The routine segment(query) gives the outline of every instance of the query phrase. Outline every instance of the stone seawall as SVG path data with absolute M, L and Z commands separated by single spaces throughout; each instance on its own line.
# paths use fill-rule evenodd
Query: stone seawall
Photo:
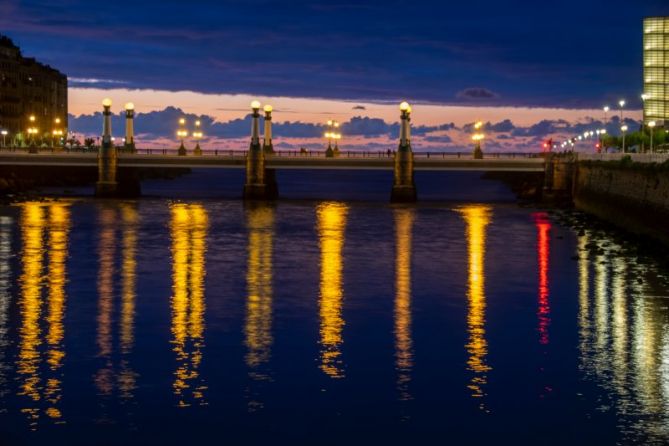
M 20 195 L 25 193 L 38 191 L 41 187 L 64 186 L 81 186 L 92 185 L 98 180 L 98 167 L 87 167 L 61 166 L 56 168 L 48 166 L 0 166 L 0 202 L 7 201 L 3 199 L 9 195 Z M 121 195 L 130 197 L 140 195 L 140 181 L 148 179 L 173 179 L 190 172 L 189 168 L 141 168 L 127 167 L 118 169 L 118 181 L 121 191 Z
M 662 165 L 618 162 L 586 162 L 579 162 L 575 173 L 573 193 L 573 200 L 576 208 L 612 223 L 630 232 L 655 239 L 669 247 L 669 166 Z

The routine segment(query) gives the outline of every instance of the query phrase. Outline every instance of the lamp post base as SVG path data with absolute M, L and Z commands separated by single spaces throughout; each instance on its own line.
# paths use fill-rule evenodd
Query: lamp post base
M 407 186 L 403 185 L 404 186 L 393 186 L 391 193 L 391 197 L 390 201 L 394 203 L 412 203 L 417 201 L 417 194 L 415 186 L 411 185 Z
M 202 154 L 202 150 L 199 144 L 200 143 L 197 143 L 193 151 L 193 154 L 197 156 L 201 156 Z
M 178 156 L 186 156 L 187 152 L 186 153 L 186 149 L 183 143 L 183 141 L 178 149 Z
M 113 198 L 118 196 L 118 182 L 109 182 L 97 181 L 95 188 L 95 196 L 101 198 Z

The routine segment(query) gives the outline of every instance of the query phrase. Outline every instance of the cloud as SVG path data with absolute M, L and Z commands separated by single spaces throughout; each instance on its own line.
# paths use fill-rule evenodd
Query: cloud
M 357 105 L 353 107 L 352 106 L 352 110 L 366 110 L 366 107 L 361 105 Z
M 107 84 L 118 85 L 127 84 L 127 81 L 113 80 L 108 79 L 86 78 L 71 77 L 67 80 L 72 84 L 81 84 L 85 85 L 96 84 Z M 100 85 L 95 85 L 98 86 Z
M 478 101 L 494 99 L 498 98 L 500 96 L 496 93 L 495 93 L 488 89 L 479 87 L 469 88 L 460 91 L 456 94 L 456 98 L 464 100 Z
M 136 114 L 135 129 L 142 146 L 157 147 L 176 143 L 175 133 L 180 118 L 185 118 L 191 131 L 195 119 L 201 120 L 201 128 L 205 135 L 205 144 L 209 147 L 239 149 L 244 147 L 249 138 L 252 118 L 250 114 L 226 121 L 217 121 L 213 116 L 188 113 L 179 108 L 171 106 L 161 110 Z M 485 144 L 487 150 L 504 151 L 519 151 L 538 150 L 543 139 L 551 137 L 557 141 L 573 137 L 585 132 L 603 128 L 604 122 L 590 117 L 573 122 L 563 119 L 545 119 L 525 126 L 515 125 L 509 118 L 495 123 L 484 122 Z M 400 125 L 396 122 L 387 122 L 379 118 L 356 116 L 342 123 L 341 129 L 343 134 L 342 147 L 348 150 L 386 150 L 397 143 Z M 453 122 L 426 126 L 415 126 L 412 130 L 412 145 L 416 151 L 444 150 L 457 151 L 470 150 L 473 122 L 458 128 Z M 323 125 L 298 121 L 273 122 L 273 134 L 276 147 L 293 150 L 303 147 L 319 151 L 323 146 L 323 134 L 326 130 Z M 69 116 L 69 129 L 79 134 L 98 136 L 101 130 L 102 113 L 96 112 L 88 115 Z M 125 117 L 122 112 L 112 116 L 113 134 L 118 137 L 124 135 Z M 619 117 L 615 116 L 608 119 L 607 130 L 612 134 L 618 134 L 620 126 Z M 635 128 L 639 123 L 629 118 L 624 121 L 631 128 Z

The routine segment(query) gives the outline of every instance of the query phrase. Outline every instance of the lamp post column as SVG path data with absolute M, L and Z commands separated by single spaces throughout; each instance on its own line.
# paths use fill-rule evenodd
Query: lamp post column
M 411 108 L 407 102 L 402 102 L 400 105 L 401 116 L 400 137 L 399 146 L 394 158 L 394 181 L 391 196 L 391 202 L 415 202 L 417 197 L 414 181 L 413 162 L 413 155 L 409 138 L 410 133 L 409 122 Z
M 116 177 L 117 171 L 117 153 L 111 137 L 111 107 L 112 103 L 111 99 L 105 98 L 102 103 L 103 107 L 103 128 L 102 143 L 98 152 L 98 180 L 96 184 L 96 188 L 95 195 L 99 197 L 111 197 L 116 195 L 118 186 Z
M 259 133 L 259 117 L 260 103 L 254 100 L 251 105 L 252 109 L 252 117 L 251 140 L 246 160 L 246 178 L 244 188 L 244 199 L 249 200 L 265 200 L 270 198 L 265 180 L 265 161 L 263 149 L 260 144 Z
M 272 141 L 272 113 L 273 109 L 271 105 L 264 105 L 264 113 L 265 111 L 264 120 L 264 133 L 263 150 L 265 154 L 272 154 L 274 153 Z
M 134 139 L 134 103 L 129 102 L 125 104 L 126 121 L 125 122 L 125 150 L 131 153 L 136 153 L 136 149 Z

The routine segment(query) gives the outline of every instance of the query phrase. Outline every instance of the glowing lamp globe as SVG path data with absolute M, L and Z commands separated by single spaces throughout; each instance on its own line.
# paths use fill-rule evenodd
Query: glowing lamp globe
M 410 105 L 405 101 L 403 101 L 400 105 L 400 110 L 405 112 L 409 110 L 410 109 Z
M 271 113 L 273 111 L 273 107 L 270 105 L 268 104 L 264 106 L 264 111 L 267 113 Z
M 112 100 L 109 98 L 105 98 L 104 100 L 103 98 L 102 105 L 105 107 L 111 107 L 112 103 Z
M 134 110 L 134 104 L 131 102 L 129 102 L 125 104 L 125 110 L 129 111 Z
M 260 108 L 261 105 L 259 101 L 255 100 L 251 103 L 251 108 L 255 110 L 261 109 Z

